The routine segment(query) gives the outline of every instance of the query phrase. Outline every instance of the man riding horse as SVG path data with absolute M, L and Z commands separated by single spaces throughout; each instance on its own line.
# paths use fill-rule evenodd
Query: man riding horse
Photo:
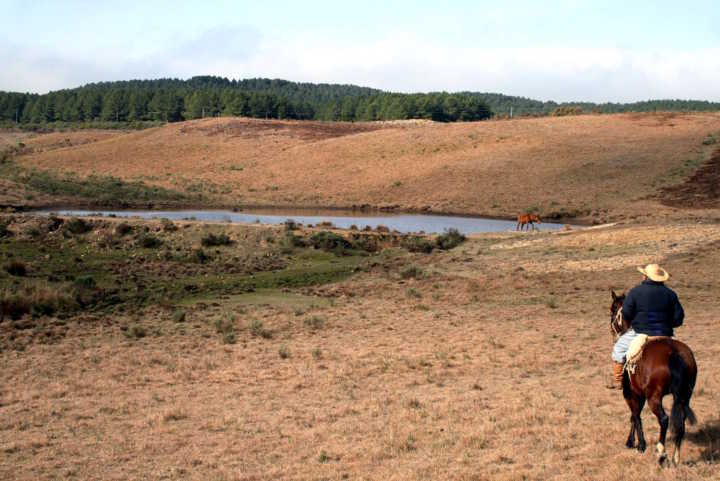
M 630 323 L 630 328 L 619 337 L 615 343 L 612 354 L 613 364 L 613 382 L 610 388 L 621 389 L 626 354 L 633 339 L 640 334 L 645 334 L 649 336 L 673 336 L 673 329 L 682 325 L 684 318 L 684 311 L 676 293 L 663 284 L 670 278 L 669 273 L 656 264 L 650 264 L 645 267 L 637 267 L 643 276 L 642 283 L 630 290 L 622 305 L 621 315 L 623 319 L 618 320 Z

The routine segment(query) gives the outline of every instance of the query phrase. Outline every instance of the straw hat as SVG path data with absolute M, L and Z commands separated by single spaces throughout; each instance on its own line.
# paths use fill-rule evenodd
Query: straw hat
M 657 282 L 663 282 L 668 280 L 670 276 L 668 272 L 663 269 L 657 264 L 649 264 L 644 267 L 637 267 L 638 271 L 649 278 L 651 280 Z

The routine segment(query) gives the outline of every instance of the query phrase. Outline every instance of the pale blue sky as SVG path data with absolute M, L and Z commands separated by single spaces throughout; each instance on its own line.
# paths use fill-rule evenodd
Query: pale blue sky
M 698 98 L 720 101 L 720 4 L 715 1 L 601 1 L 579 0 L 531 1 L 399 1 L 395 2 L 287 1 L 121 1 L 0 1 L 4 19 L 0 39 L 0 89 L 41 92 L 97 81 L 136 78 L 179 77 L 208 74 L 235 78 L 276 77 L 299 81 L 352 83 L 396 91 L 464 90 L 489 91 L 553 100 L 630 101 L 651 98 Z

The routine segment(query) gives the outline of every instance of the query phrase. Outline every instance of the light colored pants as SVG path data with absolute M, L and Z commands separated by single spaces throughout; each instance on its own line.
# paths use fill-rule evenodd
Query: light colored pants
M 612 356 L 613 361 L 620 363 L 624 363 L 625 361 L 626 354 L 632 341 L 638 335 L 633 329 L 629 329 L 622 335 L 618 339 L 613 347 Z

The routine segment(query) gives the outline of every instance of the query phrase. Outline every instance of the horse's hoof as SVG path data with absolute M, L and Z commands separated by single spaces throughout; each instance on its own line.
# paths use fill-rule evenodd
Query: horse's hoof
M 639 444 L 637 448 L 640 453 L 641 453 L 645 452 L 646 448 L 646 446 L 643 442 L 642 444 Z
M 635 441 L 629 440 L 625 443 L 626 448 L 631 449 L 635 447 L 634 442 Z

